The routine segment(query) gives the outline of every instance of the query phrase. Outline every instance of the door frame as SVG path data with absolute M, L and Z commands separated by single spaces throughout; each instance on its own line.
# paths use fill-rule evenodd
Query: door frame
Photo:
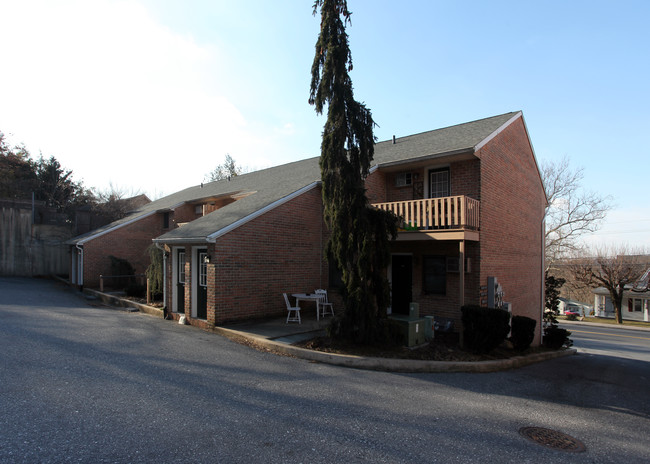
M 178 253 L 182 250 L 185 254 L 185 262 L 187 262 L 187 254 L 186 250 L 184 246 L 177 246 L 172 248 L 172 311 L 178 314 L 178 289 L 177 285 L 178 281 Z

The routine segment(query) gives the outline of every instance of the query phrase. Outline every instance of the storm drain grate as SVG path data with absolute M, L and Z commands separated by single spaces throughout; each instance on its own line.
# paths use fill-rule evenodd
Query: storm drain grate
M 536 443 L 549 448 L 560 450 L 568 452 L 573 452 L 577 453 L 586 451 L 585 445 L 580 441 L 575 438 L 561 432 L 540 427 L 524 427 L 519 430 L 520 434 L 526 438 Z

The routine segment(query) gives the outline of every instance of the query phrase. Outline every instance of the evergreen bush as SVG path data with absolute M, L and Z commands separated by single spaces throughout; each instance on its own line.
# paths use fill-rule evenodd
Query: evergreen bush
M 515 350 L 519 351 L 523 351 L 530 347 L 535 335 L 536 320 L 523 316 L 513 316 L 511 323 L 512 324 L 511 341 Z
M 125 291 L 126 295 L 130 297 L 143 298 L 146 296 L 146 286 L 139 284 L 129 284 L 125 289 Z
M 510 312 L 500 309 L 470 305 L 462 307 L 462 319 L 464 330 L 464 341 L 467 348 L 476 353 L 488 353 L 500 345 L 506 338 L 510 330 Z
M 564 346 L 569 347 L 573 344 L 569 337 L 572 333 L 567 330 L 556 326 L 550 326 L 545 329 L 544 334 L 544 338 L 543 343 L 547 348 L 554 349 L 558 349 Z
M 110 255 L 109 257 L 111 264 L 111 276 L 120 276 L 114 279 L 113 283 L 116 288 L 124 288 L 131 284 L 132 278 L 127 276 L 135 276 L 135 269 L 126 259 L 120 258 Z

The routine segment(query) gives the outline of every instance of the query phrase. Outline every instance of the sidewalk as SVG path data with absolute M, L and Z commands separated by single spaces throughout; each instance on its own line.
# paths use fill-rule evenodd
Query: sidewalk
M 310 316 L 307 311 L 300 324 L 286 322 L 286 317 L 226 325 L 222 327 L 214 327 L 213 332 L 238 342 L 268 351 L 316 362 L 360 369 L 408 373 L 450 373 L 455 372 L 478 373 L 495 372 L 517 368 L 552 359 L 577 354 L 577 349 L 569 349 L 551 352 L 539 353 L 499 360 L 470 362 L 433 361 L 390 358 L 376 358 L 336 354 L 300 348 L 291 344 L 324 334 L 331 318 L 316 320 L 315 314 Z M 84 289 L 84 293 L 100 299 L 110 305 L 123 308 L 132 307 L 150 315 L 162 317 L 162 310 L 153 308 L 92 290 Z

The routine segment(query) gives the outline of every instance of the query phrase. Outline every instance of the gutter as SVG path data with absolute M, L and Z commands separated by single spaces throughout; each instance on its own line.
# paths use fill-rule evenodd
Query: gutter
M 84 274 L 83 270 L 84 266 L 84 251 L 83 247 L 79 244 L 75 244 L 75 247 L 79 250 L 80 254 L 80 263 L 81 263 L 78 274 L 78 280 L 77 284 L 82 288 L 83 288 L 84 278 Z M 75 265 L 77 264 L 76 262 Z
M 484 146 L 488 143 L 509 126 L 510 124 L 523 115 L 522 111 L 518 111 L 516 114 L 498 128 L 493 132 L 485 138 L 474 147 L 474 151 L 478 151 Z M 531 148 L 532 151 L 532 145 Z

